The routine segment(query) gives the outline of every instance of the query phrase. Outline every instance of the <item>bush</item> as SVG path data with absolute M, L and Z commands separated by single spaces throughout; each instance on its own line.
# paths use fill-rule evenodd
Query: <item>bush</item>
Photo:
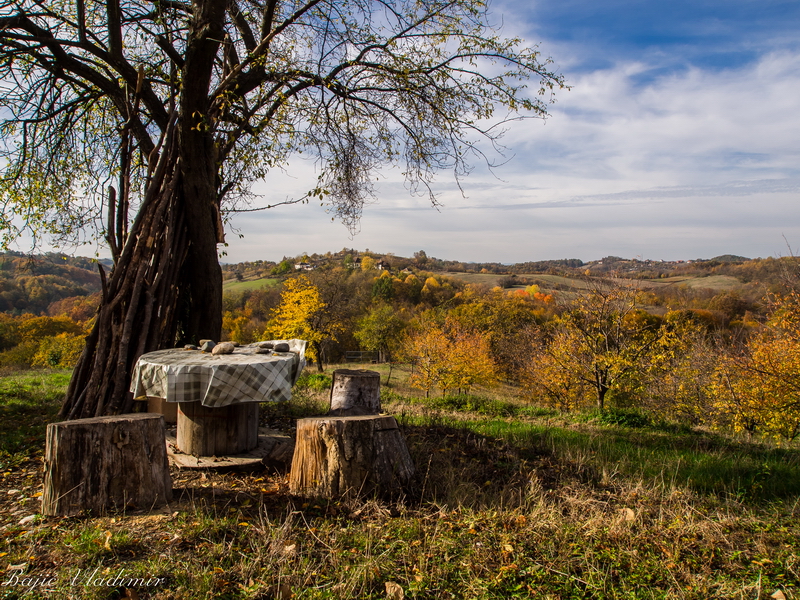
M 40 342 L 37 340 L 27 340 L 1 353 L 0 354 L 0 367 L 27 369 L 31 367 L 34 359 L 38 351 Z
M 632 409 L 611 408 L 596 414 L 596 420 L 602 424 L 633 428 L 643 428 L 652 426 L 652 421 L 650 417 L 640 411 Z
M 52 368 L 74 368 L 81 354 L 85 345 L 85 338 L 81 335 L 77 335 L 69 333 L 63 333 L 53 336 L 48 336 L 41 340 L 36 353 L 32 358 L 31 365 Z
M 433 408 L 449 410 L 475 412 L 487 416 L 514 416 L 518 411 L 518 407 L 513 403 L 466 394 L 458 394 L 435 398 L 429 398 L 420 401 Z
M 298 389 L 306 389 L 312 391 L 320 392 L 330 388 L 332 381 L 331 377 L 323 373 L 315 373 L 311 374 L 307 373 L 302 373 L 295 385 Z

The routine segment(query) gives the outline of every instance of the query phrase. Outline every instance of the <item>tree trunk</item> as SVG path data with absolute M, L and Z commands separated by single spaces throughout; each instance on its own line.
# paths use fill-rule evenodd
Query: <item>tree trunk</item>
M 322 345 L 316 341 L 311 343 L 312 348 L 313 347 L 316 357 L 317 370 L 320 373 L 324 372 L 324 369 L 322 353 Z
M 177 142 L 173 123 L 166 137 L 162 153 L 149 181 L 139 213 L 108 279 L 101 266 L 102 297 L 96 320 L 74 372 L 60 415 L 72 419 L 131 412 L 134 400 L 129 391 L 131 371 L 141 353 L 175 345 L 177 331 L 187 329 L 182 323 L 181 305 L 187 301 L 188 288 L 182 281 L 182 267 L 188 252 L 186 224 L 180 200 L 181 177 L 177 168 L 178 162 Z
M 597 390 L 597 407 L 601 412 L 604 411 L 604 402 L 605 396 L 609 388 L 603 385 L 598 385 Z
M 290 491 L 294 494 L 316 497 L 332 498 L 349 495 L 369 495 L 375 493 L 381 495 L 401 493 L 409 483 L 414 472 L 414 467 L 404 439 L 393 416 L 372 416 L 326 417 L 299 419 L 297 425 L 297 436 L 290 477 Z
M 222 322 L 222 276 L 217 254 L 217 243 L 222 241 L 223 231 L 219 208 L 219 177 L 214 135 L 206 121 L 209 109 L 209 89 L 214 61 L 223 32 L 226 0 L 207 0 L 195 4 L 192 27 L 186 49 L 179 110 L 172 112 L 159 144 L 149 158 L 151 170 L 136 220 L 126 238 L 120 239 L 112 272 L 107 281 L 101 267 L 103 295 L 95 324 L 74 372 L 60 415 L 70 419 L 131 412 L 134 400 L 128 390 L 133 367 L 142 353 L 204 338 L 219 340 Z M 121 201 L 117 212 L 120 216 L 128 205 Z
M 374 371 L 342 369 L 338 369 L 333 372 L 333 378 L 330 397 L 330 409 L 328 414 L 333 416 L 377 415 L 381 412 L 380 397 L 380 374 Z
M 109 509 L 123 509 L 131 507 L 148 509 L 165 504 L 171 499 L 172 489 L 167 456 L 163 420 L 160 415 L 144 413 L 119 417 L 103 417 L 62 422 L 48 425 L 46 437 L 45 476 L 42 500 L 42 514 L 54 516 L 78 515 L 87 512 L 102 513 Z

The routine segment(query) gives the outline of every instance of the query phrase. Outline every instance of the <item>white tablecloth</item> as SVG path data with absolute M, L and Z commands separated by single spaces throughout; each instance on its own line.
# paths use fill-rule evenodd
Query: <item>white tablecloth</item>
M 173 349 L 150 352 L 141 356 L 134 369 L 131 386 L 135 399 L 149 396 L 165 398 L 169 402 L 199 401 L 206 407 L 218 407 L 244 402 L 287 401 L 291 399 L 291 389 L 305 365 L 304 355 L 307 342 L 300 340 L 288 340 L 292 352 L 264 354 L 257 354 L 258 344 L 236 348 L 232 354 L 213 355 L 196 350 Z

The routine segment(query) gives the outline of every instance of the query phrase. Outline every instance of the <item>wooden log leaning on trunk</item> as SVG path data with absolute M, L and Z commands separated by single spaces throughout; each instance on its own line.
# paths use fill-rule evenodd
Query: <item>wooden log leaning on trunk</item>
M 393 417 L 385 415 L 364 415 L 344 417 L 324 417 L 300 419 L 297 425 L 297 438 L 290 476 L 290 491 L 298 495 L 329 498 L 350 495 L 388 495 L 401 493 L 409 484 L 414 472 L 414 467 L 404 439 Z
M 182 453 L 199 456 L 221 456 L 234 455 L 251 450 L 258 445 L 258 424 L 259 404 L 255 402 L 248 402 L 213 408 L 204 406 L 199 402 L 180 402 L 177 423 L 177 444 Z
M 381 412 L 380 397 L 380 374 L 374 371 L 362 370 L 339 369 L 334 371 L 330 399 L 330 408 L 329 415 L 343 416 L 366 415 L 376 415 Z
M 101 514 L 108 510 L 129 508 L 148 509 L 166 504 L 172 498 L 172 486 L 167 458 L 163 419 L 160 414 L 140 413 L 72 420 L 48 425 L 46 435 L 45 474 L 41 513 L 52 516 L 71 516 L 88 512 Z

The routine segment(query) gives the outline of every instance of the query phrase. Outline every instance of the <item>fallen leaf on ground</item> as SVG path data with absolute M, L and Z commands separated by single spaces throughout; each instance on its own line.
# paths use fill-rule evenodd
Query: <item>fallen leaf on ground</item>
M 635 512 L 630 508 L 623 508 L 619 510 L 622 514 L 625 520 L 630 522 L 631 521 L 635 520 Z
M 387 600 L 405 600 L 404 592 L 401 586 L 395 582 L 391 581 L 387 581 L 385 584 L 386 596 Z

